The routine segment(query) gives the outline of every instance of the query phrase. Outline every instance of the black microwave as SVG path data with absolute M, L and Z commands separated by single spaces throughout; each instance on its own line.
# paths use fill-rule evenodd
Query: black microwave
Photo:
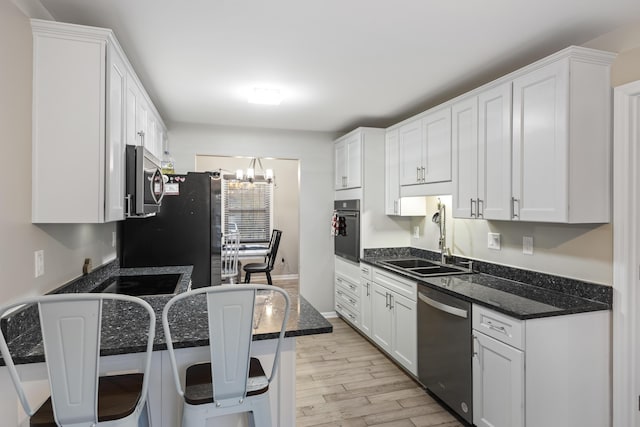
M 152 216 L 159 212 L 161 204 L 165 191 L 165 186 L 164 177 L 161 171 L 160 161 L 151 153 L 142 146 L 126 145 L 126 190 L 125 195 L 126 217 L 128 218 Z

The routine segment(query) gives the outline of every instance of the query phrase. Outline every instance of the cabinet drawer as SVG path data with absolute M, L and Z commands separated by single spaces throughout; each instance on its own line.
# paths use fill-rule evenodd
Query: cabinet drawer
M 408 298 L 413 301 L 416 301 L 417 287 L 417 283 L 415 282 L 392 273 L 387 273 L 386 271 L 375 268 L 373 270 L 373 281 L 378 284 L 387 288 L 390 290 Z
M 489 309 L 474 304 L 472 309 L 473 329 L 485 334 L 513 347 L 524 350 L 524 322 L 520 320 L 501 314 Z
M 337 284 L 335 291 L 336 303 L 340 302 L 342 304 L 348 307 L 353 311 L 360 312 L 360 301 L 359 297 L 353 294 L 343 286 Z
M 361 278 L 368 279 L 370 280 L 372 278 L 372 274 L 373 268 L 371 265 L 362 263 L 360 265 L 360 274 Z
M 337 273 L 335 278 L 336 284 L 337 286 L 341 286 L 346 290 L 350 292 L 355 296 L 358 296 L 358 285 L 359 281 L 355 283 L 350 279 L 352 278 L 348 278 Z
M 349 309 L 348 305 L 345 304 L 338 299 L 336 299 L 335 308 L 336 312 L 342 316 L 346 320 L 353 324 L 355 326 L 360 327 L 360 322 L 359 313 L 354 312 Z

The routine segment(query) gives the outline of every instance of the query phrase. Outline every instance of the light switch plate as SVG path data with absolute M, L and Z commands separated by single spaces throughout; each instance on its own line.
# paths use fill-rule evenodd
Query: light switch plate
M 35 272 L 34 277 L 37 278 L 43 275 L 44 275 L 44 251 L 42 250 L 38 250 L 34 252 L 34 265 L 35 269 L 34 274 Z
M 533 237 L 531 236 L 523 236 L 523 254 L 528 255 L 533 255 Z
M 500 233 L 493 233 L 489 232 L 488 235 L 488 241 L 487 246 L 489 249 L 496 250 L 500 250 L 501 248 L 501 237 Z
M 413 237 L 415 238 L 419 238 L 420 236 L 420 227 L 418 226 L 414 226 L 413 229 Z

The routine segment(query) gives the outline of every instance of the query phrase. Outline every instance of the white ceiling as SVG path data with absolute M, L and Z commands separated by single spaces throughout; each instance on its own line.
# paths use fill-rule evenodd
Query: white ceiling
M 40 0 L 57 21 L 112 28 L 165 121 L 235 126 L 340 132 L 359 126 L 387 126 L 445 100 L 571 44 L 580 45 L 602 34 L 640 18 L 640 0 L 212 0 Z M 282 88 L 285 98 L 279 107 L 248 104 L 246 92 L 255 85 L 273 85 Z

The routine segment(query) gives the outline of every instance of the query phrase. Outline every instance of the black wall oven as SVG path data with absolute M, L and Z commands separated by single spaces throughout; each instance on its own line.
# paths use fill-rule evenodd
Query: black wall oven
M 359 262 L 360 252 L 360 200 L 353 200 L 334 201 L 334 216 L 333 223 L 335 239 L 335 254 L 354 262 Z

